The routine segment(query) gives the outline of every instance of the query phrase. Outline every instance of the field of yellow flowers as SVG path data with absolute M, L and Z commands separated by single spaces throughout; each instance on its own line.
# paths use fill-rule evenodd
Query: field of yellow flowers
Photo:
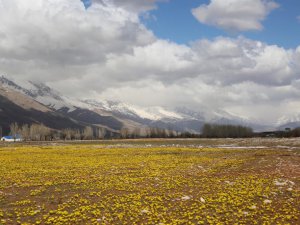
M 65 143 L 30 145 L 0 145 L 0 224 L 112 224 L 152 224 L 156 225 L 171 224 L 300 224 L 300 148 L 284 146 L 249 146 L 249 142 L 245 147 L 231 145 L 201 145 L 201 141 L 189 144 L 188 141 L 172 143 L 172 141 L 166 142 L 140 143 L 121 142 L 110 144 L 106 142 L 79 144 Z

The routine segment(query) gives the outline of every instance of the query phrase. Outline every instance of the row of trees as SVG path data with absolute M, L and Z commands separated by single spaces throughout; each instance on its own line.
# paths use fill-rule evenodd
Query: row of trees
M 16 140 L 20 135 L 24 141 L 30 140 L 33 141 L 48 141 L 56 139 L 57 140 L 61 139 L 64 140 L 81 140 L 102 139 L 106 136 L 106 128 L 93 128 L 88 126 L 81 130 L 79 129 L 70 129 L 70 128 L 59 131 L 51 129 L 42 124 L 33 124 L 29 125 L 27 124 L 19 125 L 16 123 L 11 123 L 10 126 L 10 135 Z
M 125 127 L 121 129 L 119 135 L 116 134 L 112 136 L 111 132 L 109 132 L 104 128 L 97 128 L 88 126 L 83 129 L 74 129 L 68 128 L 60 131 L 51 129 L 42 124 L 32 124 L 30 125 L 26 124 L 20 125 L 17 123 L 11 123 L 10 126 L 10 135 L 15 139 L 19 138 L 20 135 L 24 141 L 41 141 L 64 140 L 88 140 L 110 138 L 134 139 L 141 138 L 190 138 L 201 137 L 198 135 L 187 132 L 179 132 L 168 129 L 152 128 L 144 128 L 143 130 L 139 128 L 131 129 Z
M 300 137 L 300 127 L 292 129 L 288 128 L 286 128 L 283 132 L 282 130 L 280 131 L 263 132 L 257 134 L 258 137 L 272 137 L 281 138 L 285 138 Z
M 289 136 L 287 137 L 300 137 L 300 127 L 294 129 L 290 131 L 289 132 Z
M 72 129 L 68 128 L 60 131 L 51 129 L 42 124 L 32 124 L 30 125 L 26 124 L 20 125 L 16 123 L 12 123 L 10 126 L 10 135 L 16 139 L 21 136 L 23 140 L 40 141 L 63 140 L 88 140 L 110 138 L 137 139 L 135 138 L 234 138 L 263 137 L 269 137 L 270 135 L 274 135 L 274 137 L 300 137 L 300 128 L 291 129 L 284 131 L 269 132 L 263 133 L 258 133 L 254 134 L 251 128 L 242 126 L 229 125 L 207 124 L 203 125 L 202 134 L 195 134 L 187 132 L 178 132 L 170 129 L 150 128 L 136 128 L 134 129 L 122 128 L 119 135 L 115 133 L 114 136 L 104 128 L 100 127 L 93 127 L 87 126 L 82 129 Z M 0 126 L 0 134 L 2 130 Z
M 16 123 L 12 123 L 11 125 L 10 123 L 10 135 L 15 139 L 17 139 L 19 135 L 20 136 L 26 141 L 27 140 L 37 140 L 41 141 L 42 140 L 47 140 L 49 137 L 51 140 L 51 129 L 42 124 L 35 124 L 29 125 L 25 124 L 21 126 Z
M 61 139 L 68 140 L 87 140 L 100 139 L 104 139 L 108 134 L 106 129 L 104 128 L 93 128 L 89 126 L 88 126 L 83 129 L 84 130 L 74 129 L 70 129 L 68 128 L 61 131 Z
M 198 134 L 196 134 L 188 132 L 180 132 L 168 129 L 163 129 L 155 127 L 152 127 L 148 128 L 144 128 L 143 131 L 139 128 L 138 128 L 131 130 L 127 128 L 122 128 L 120 132 L 120 138 L 125 139 L 129 139 L 148 138 L 198 138 L 201 136 Z
M 287 127 L 284 131 L 282 130 L 274 131 L 270 132 L 266 132 L 254 133 L 252 129 L 252 128 L 247 127 L 243 126 L 225 125 L 209 124 L 205 124 L 203 127 L 201 137 L 206 138 L 239 138 L 260 137 L 270 137 L 285 138 L 300 137 L 300 127 L 292 129 L 288 128 Z
M 202 137 L 207 138 L 242 138 L 253 137 L 253 132 L 252 128 L 242 126 L 228 125 L 209 124 L 205 124 L 203 127 L 202 132 Z
M 144 128 L 143 131 L 139 128 L 134 128 L 136 129 L 131 130 L 125 127 L 121 129 L 120 133 L 120 137 L 124 139 L 128 139 L 145 138 L 175 138 L 180 136 L 180 134 L 179 132 L 168 129 L 152 128 Z

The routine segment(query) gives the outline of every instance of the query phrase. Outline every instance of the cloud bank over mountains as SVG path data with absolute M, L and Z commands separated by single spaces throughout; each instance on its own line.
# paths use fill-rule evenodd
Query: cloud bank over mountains
M 291 109 L 300 108 L 300 46 L 296 49 L 285 49 L 276 45 L 272 45 L 240 36 L 236 38 L 218 37 L 212 40 L 198 40 L 188 45 L 182 45 L 156 37 L 151 30 L 147 29 L 139 19 L 140 13 L 155 8 L 155 0 L 134 1 L 104 0 L 94 0 L 92 5 L 86 10 L 81 1 L 59 0 L 0 0 L 0 19 L 3 23 L 0 27 L 0 73 L 18 79 L 42 81 L 68 95 L 84 98 L 96 97 L 123 101 L 140 105 L 186 106 L 198 108 L 204 105 L 213 108 L 221 107 L 235 113 L 270 121 L 286 113 L 293 113 Z M 192 12 L 201 22 L 214 25 L 226 29 L 249 30 L 262 30 L 261 21 L 278 5 L 272 1 L 244 1 L 249 7 L 240 8 L 241 4 L 234 0 L 229 1 L 235 8 L 231 7 L 219 14 L 219 9 L 225 1 L 212 0 L 208 6 L 201 6 Z M 237 11 L 242 13 L 250 23 L 244 23 Z M 256 13 L 245 14 L 253 9 Z M 214 18 L 215 13 L 220 16 Z

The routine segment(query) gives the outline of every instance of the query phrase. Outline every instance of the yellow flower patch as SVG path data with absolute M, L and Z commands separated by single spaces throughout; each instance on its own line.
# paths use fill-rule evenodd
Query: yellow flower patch
M 255 149 L 227 149 L 209 147 L 205 148 L 185 145 L 173 146 L 142 145 L 132 146 L 86 144 L 74 145 L 4 147 L 0 148 L 0 224 L 121 224 L 276 224 L 300 224 L 300 178 L 278 167 L 278 163 L 300 163 L 298 150 Z M 283 155 L 288 153 L 293 159 Z

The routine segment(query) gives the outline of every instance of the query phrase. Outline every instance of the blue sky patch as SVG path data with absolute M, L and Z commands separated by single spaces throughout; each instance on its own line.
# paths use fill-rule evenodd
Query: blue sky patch
M 92 0 L 81 0 L 83 3 L 86 9 L 90 7 L 92 4 Z
M 248 38 L 262 41 L 271 44 L 275 44 L 287 48 L 294 48 L 299 45 L 300 29 L 300 24 L 297 18 L 300 14 L 300 0 L 280 0 L 274 1 L 281 6 L 271 12 L 262 23 L 264 27 L 263 30 L 229 33 L 221 29 L 201 23 L 192 15 L 191 10 L 198 7 L 203 4 L 209 4 L 210 1 L 204 0 L 171 0 L 168 2 L 162 2 L 158 3 L 158 8 L 150 12 L 150 19 L 146 19 L 142 18 L 143 23 L 151 30 L 154 32 L 157 37 L 170 40 L 180 44 L 185 44 L 200 39 L 212 39 L 218 36 L 225 36 L 234 37 L 242 35 Z

